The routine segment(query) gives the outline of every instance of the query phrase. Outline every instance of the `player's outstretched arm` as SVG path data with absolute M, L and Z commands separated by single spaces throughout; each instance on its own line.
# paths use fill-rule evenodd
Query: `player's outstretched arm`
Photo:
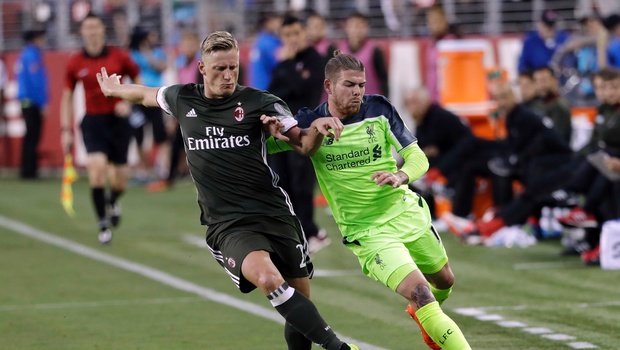
M 102 93 L 107 97 L 117 97 L 128 101 L 134 104 L 141 104 L 148 107 L 158 107 L 157 94 L 158 88 L 152 88 L 135 84 L 121 84 L 120 77 L 116 74 L 108 75 L 106 68 L 102 67 L 100 73 L 97 73 L 97 77 Z
M 342 123 L 338 118 L 332 117 L 322 117 L 314 120 L 310 126 L 310 127 L 303 129 L 297 127 L 290 129 L 285 135 L 291 139 L 287 142 L 294 150 L 303 155 L 312 156 L 317 152 L 325 136 L 339 140 L 344 127 Z

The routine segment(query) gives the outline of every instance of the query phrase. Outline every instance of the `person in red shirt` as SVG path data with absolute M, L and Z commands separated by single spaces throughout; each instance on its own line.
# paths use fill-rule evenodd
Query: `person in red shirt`
M 120 207 L 118 200 L 125 190 L 128 176 L 127 157 L 129 144 L 132 136 L 132 129 L 127 118 L 131 111 L 131 104 L 120 99 L 105 97 L 100 90 L 96 75 L 104 67 L 122 77 L 127 76 L 135 81 L 139 73 L 139 69 L 126 52 L 106 45 L 104 22 L 98 15 L 88 14 L 81 23 L 80 29 L 83 45 L 83 50 L 74 54 L 68 62 L 65 77 L 65 84 L 61 102 L 61 139 L 64 153 L 71 152 L 73 141 L 73 93 L 76 85 L 80 80 L 84 87 L 86 106 L 86 113 L 81 124 L 81 129 L 87 153 L 87 169 L 93 202 L 99 225 L 99 243 L 106 244 L 112 241 L 111 227 L 116 227 L 120 220 Z M 110 174 L 110 192 L 106 195 L 105 188 L 108 177 L 108 165 L 111 169 Z

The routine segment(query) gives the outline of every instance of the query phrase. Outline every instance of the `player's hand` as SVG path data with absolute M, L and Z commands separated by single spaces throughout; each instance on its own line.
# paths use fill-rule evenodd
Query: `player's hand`
M 286 136 L 281 133 L 281 131 L 284 125 L 277 117 L 273 116 L 268 116 L 263 114 L 260 119 L 263 123 L 263 125 L 270 135 L 277 139 L 287 142 L 291 140 Z
M 68 129 L 62 129 L 61 132 L 61 143 L 63 152 L 65 155 L 71 153 L 71 151 L 73 144 L 73 132 L 71 129 L 67 128 Z
M 333 138 L 338 141 L 344 128 L 344 126 L 339 118 L 333 117 L 323 117 L 315 119 L 310 126 L 316 128 L 318 132 L 328 137 Z
M 606 166 L 612 171 L 620 173 L 620 158 L 613 157 L 609 157 L 604 160 Z
M 96 74 L 98 83 L 103 94 L 107 97 L 113 97 L 113 94 L 117 87 L 121 85 L 120 78 L 117 74 L 113 74 L 109 76 L 105 67 L 101 67 L 101 72 Z
M 377 185 L 381 186 L 390 184 L 392 187 L 396 188 L 408 181 L 407 175 L 402 172 L 392 173 L 388 171 L 378 171 L 371 176 L 371 180 L 375 181 Z

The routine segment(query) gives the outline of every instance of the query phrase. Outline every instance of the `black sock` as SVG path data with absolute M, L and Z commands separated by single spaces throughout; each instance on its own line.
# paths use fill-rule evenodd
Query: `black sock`
M 110 193 L 109 199 L 109 203 L 111 204 L 115 204 L 118 199 L 123 195 L 124 191 L 125 190 L 120 190 L 112 189 Z
M 91 188 L 91 194 L 96 214 L 98 218 L 99 224 L 101 230 L 107 229 L 109 225 L 106 215 L 105 204 L 106 204 L 105 199 L 105 190 L 101 187 L 97 187 L 95 188 Z
M 335 334 L 320 315 L 314 304 L 306 297 L 291 287 L 290 288 L 286 282 L 267 297 L 274 307 L 285 319 L 289 323 L 297 330 L 313 342 L 328 350 L 340 350 L 343 343 Z
M 288 345 L 288 350 L 311 350 L 312 346 L 312 341 L 307 338 L 300 332 L 293 327 L 290 323 L 286 322 L 285 327 L 284 333 L 286 341 Z

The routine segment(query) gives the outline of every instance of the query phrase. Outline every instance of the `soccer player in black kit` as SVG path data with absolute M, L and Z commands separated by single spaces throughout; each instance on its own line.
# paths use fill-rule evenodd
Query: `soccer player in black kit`
M 277 185 L 277 175 L 267 166 L 265 139 L 272 135 L 287 141 L 298 152 L 309 155 L 318 150 L 325 134 L 338 139 L 343 126 L 337 119 L 330 117 L 319 119 L 306 129 L 299 128 L 286 104 L 277 97 L 264 91 L 237 85 L 239 66 L 239 48 L 236 40 L 230 33 L 219 31 L 209 35 L 201 44 L 201 59 L 198 65 L 205 84 L 190 84 L 153 88 L 132 84 L 121 84 L 116 74 L 108 75 L 104 67 L 98 77 L 102 92 L 109 97 L 119 97 L 134 103 L 149 106 L 158 106 L 178 119 L 182 132 L 191 174 L 198 191 L 198 203 L 201 209 L 201 223 L 208 226 L 206 238 L 210 251 L 243 293 L 259 288 L 267 297 L 276 310 L 285 318 L 285 337 L 290 350 L 310 350 L 313 342 L 329 350 L 359 349 L 340 340 L 322 318 L 308 297 L 310 293 L 309 278 L 313 268 L 308 258 L 307 243 L 286 192 Z

